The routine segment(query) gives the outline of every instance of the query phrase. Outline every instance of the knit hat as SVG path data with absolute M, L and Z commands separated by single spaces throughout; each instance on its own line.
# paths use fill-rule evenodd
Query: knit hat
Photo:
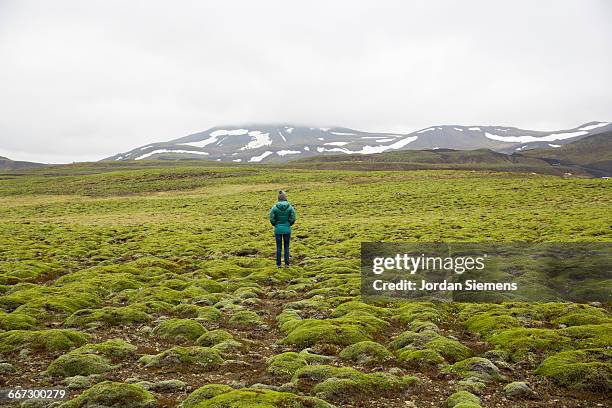
M 279 190 L 278 195 L 278 201 L 286 201 L 287 199 L 287 195 L 283 190 Z

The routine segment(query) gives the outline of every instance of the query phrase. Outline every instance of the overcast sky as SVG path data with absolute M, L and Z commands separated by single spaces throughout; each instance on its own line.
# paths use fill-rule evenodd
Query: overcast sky
M 288 123 L 321 126 L 337 125 L 372 131 L 409 132 L 432 125 L 502 125 L 541 130 L 568 129 L 592 120 L 612 121 L 612 0 L 478 1 L 362 1 L 350 0 L 300 1 L 184 1 L 0 0 L 0 155 L 19 160 L 62 162 L 96 160 L 149 143 L 173 139 L 219 125 L 251 123 Z

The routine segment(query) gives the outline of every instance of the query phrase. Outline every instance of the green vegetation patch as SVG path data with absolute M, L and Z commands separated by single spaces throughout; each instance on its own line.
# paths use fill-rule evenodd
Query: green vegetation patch
M 303 351 L 301 352 L 287 352 L 278 354 L 269 358 L 267 362 L 267 371 L 271 374 L 281 379 L 286 380 L 291 379 L 296 372 L 301 368 L 314 363 L 319 364 L 331 359 L 330 357 L 317 355 Z
M 498 367 L 489 360 L 481 357 L 473 357 L 458 362 L 445 368 L 446 372 L 454 373 L 459 375 L 463 378 L 467 378 L 474 377 L 479 379 L 483 382 L 505 381 L 505 377 L 501 373 Z
M 374 365 L 381 364 L 390 360 L 393 358 L 393 354 L 387 350 L 387 348 L 377 342 L 369 341 L 363 341 L 348 346 L 341 351 L 339 355 L 340 358 L 347 361 L 351 361 L 363 365 Z
M 121 326 L 148 322 L 152 319 L 148 314 L 133 306 L 125 307 L 106 307 L 99 309 L 86 309 L 80 310 L 74 313 L 65 320 L 65 325 L 71 327 L 84 327 L 92 323 L 98 323 L 110 326 Z
M 199 346 L 185 347 L 177 346 L 164 351 L 156 355 L 144 355 L 138 361 L 148 367 L 154 367 L 158 368 L 167 367 L 174 367 L 186 365 L 196 366 L 207 371 L 216 369 L 225 361 L 218 351 L 212 348 Z
M 83 345 L 89 339 L 89 335 L 78 331 L 66 329 L 49 329 L 36 331 L 28 330 L 14 330 L 0 333 L 0 352 L 5 352 L 18 351 L 27 348 L 37 351 L 42 351 L 53 352 L 66 350 Z
M 452 394 L 447 400 L 445 405 L 449 408 L 480 408 L 480 399 L 475 395 L 467 391 L 459 391 Z
M 551 356 L 544 360 L 535 372 L 536 374 L 550 379 L 557 384 L 570 388 L 585 389 L 597 391 L 612 392 L 612 350 L 600 348 L 598 349 L 592 349 L 565 351 Z
M 348 367 L 338 367 L 327 365 L 315 365 L 301 368 L 295 374 L 293 378 L 298 384 L 303 383 L 308 384 L 317 383 L 311 390 L 317 397 L 328 400 L 343 400 L 357 398 L 365 396 L 379 396 L 391 392 L 398 392 L 404 390 L 418 382 L 417 377 L 407 376 L 399 377 L 389 373 L 381 372 L 367 374 Z
M 152 408 L 156 406 L 156 401 L 154 396 L 142 387 L 135 385 L 109 381 L 106 381 L 95 385 L 84 392 L 75 398 L 61 405 L 60 408 L 77 408 L 100 407 L 142 408 Z
M 313 397 L 300 396 L 286 392 L 280 392 L 263 389 L 259 389 L 243 388 L 245 389 L 234 390 L 219 394 L 209 399 L 205 399 L 194 405 L 183 407 L 187 408 L 252 408 L 333 408 L 333 406 L 323 400 Z
M 178 341 L 194 342 L 207 331 L 201 324 L 193 320 L 187 319 L 167 319 L 158 324 L 153 330 L 153 335 L 169 340 Z

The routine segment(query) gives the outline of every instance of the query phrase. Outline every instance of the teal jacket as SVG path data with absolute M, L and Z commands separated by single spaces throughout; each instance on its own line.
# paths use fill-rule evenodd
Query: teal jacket
M 295 223 L 296 219 L 296 213 L 294 209 L 288 201 L 278 201 L 271 209 L 269 215 L 270 222 L 274 227 L 274 234 L 291 234 L 291 226 Z

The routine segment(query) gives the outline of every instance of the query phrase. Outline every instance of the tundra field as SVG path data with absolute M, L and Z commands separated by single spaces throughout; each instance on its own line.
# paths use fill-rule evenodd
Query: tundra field
M 368 304 L 360 302 L 360 245 L 361 241 L 580 242 L 611 241 L 612 194 L 609 180 L 460 170 L 382 171 L 348 171 L 185 162 L 130 162 L 68 165 L 0 173 L 0 388 L 65 387 L 70 394 L 67 400 L 0 402 L 6 407 L 203 407 L 316 408 L 333 407 L 612 407 L 612 316 L 609 303 L 580 304 L 559 302 L 487 304 L 421 301 Z M 288 270 L 274 267 L 274 239 L 267 215 L 279 188 L 286 190 L 298 214 L 291 241 L 293 265 Z

